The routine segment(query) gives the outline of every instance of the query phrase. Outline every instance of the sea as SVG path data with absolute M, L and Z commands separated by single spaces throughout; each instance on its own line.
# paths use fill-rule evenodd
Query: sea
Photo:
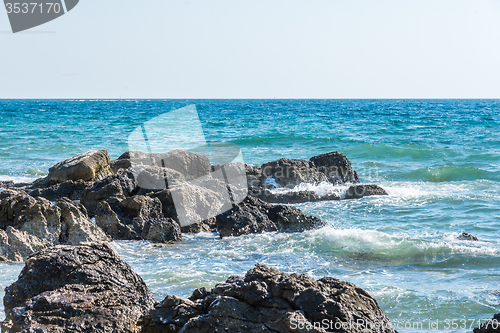
M 0 100 L 0 180 L 28 182 L 47 175 L 51 166 L 76 154 L 95 149 L 107 149 L 113 159 L 128 150 L 128 136 L 141 124 L 166 113 L 187 106 L 196 106 L 206 140 L 233 143 L 240 147 L 245 164 L 258 165 L 281 158 L 308 159 L 323 152 L 340 151 L 348 157 L 363 183 L 378 184 L 390 194 L 359 199 L 298 204 L 298 208 L 327 222 L 326 228 L 299 233 L 269 233 L 220 239 L 216 233 L 186 235 L 181 243 L 157 247 L 146 241 L 117 241 L 112 243 L 123 259 L 133 267 L 149 286 L 158 301 L 169 295 L 189 296 L 196 287 L 212 287 L 232 275 L 243 275 L 258 262 L 286 272 L 304 273 L 316 278 L 329 276 L 354 283 L 372 295 L 399 332 L 469 332 L 481 322 L 500 311 L 500 100 L 395 100 Z M 17 279 L 23 265 L 0 263 L 0 286 L 2 290 Z M 324 194 L 337 190 L 326 184 L 310 185 L 300 184 L 300 188 Z M 478 237 L 478 242 L 457 239 L 463 231 Z

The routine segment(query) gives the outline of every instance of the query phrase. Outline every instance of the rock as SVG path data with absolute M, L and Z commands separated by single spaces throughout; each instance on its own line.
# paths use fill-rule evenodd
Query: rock
M 170 332 L 195 333 L 216 332 L 220 330 L 245 333 L 256 332 L 292 332 L 391 333 L 395 332 L 389 320 L 384 314 L 376 302 L 367 292 L 353 284 L 333 278 L 325 277 L 317 281 L 305 275 L 286 274 L 266 266 L 257 264 L 255 269 L 248 271 L 245 278 L 231 277 L 225 283 L 217 285 L 209 291 L 203 288 L 195 290 L 189 299 L 184 299 L 174 296 L 167 296 L 144 320 L 144 333 Z
M 122 261 L 114 249 L 106 243 L 83 243 L 77 246 L 57 246 L 43 250 L 28 259 L 17 281 L 7 288 L 4 299 L 6 318 L 2 325 L 3 332 L 94 332 L 98 333 L 111 332 L 140 332 L 140 318 L 155 306 L 155 301 L 151 292 L 144 282 L 129 265 Z
M 119 170 L 117 174 L 105 178 L 105 179 L 95 182 L 93 185 L 86 188 L 81 197 L 81 202 L 86 208 L 90 216 L 94 216 L 97 208 L 97 204 L 102 201 L 107 201 L 112 208 L 116 208 L 120 202 L 133 195 L 137 190 L 135 178 L 131 170 Z
M 318 171 L 326 175 L 330 183 L 334 184 L 355 183 L 359 183 L 360 179 L 356 171 L 352 169 L 351 163 L 347 157 L 343 154 L 334 150 L 333 152 L 326 153 L 310 158 L 310 162 L 312 162 Z
M 215 232 L 216 230 L 216 219 L 214 216 L 213 218 L 197 223 L 182 227 L 181 228 L 182 233 L 187 233 L 194 234 L 202 232 Z
M 388 194 L 384 189 L 377 185 L 354 185 L 349 187 L 345 194 L 345 199 L 356 199 L 368 196 L 381 195 L 388 195 Z
M 463 232 L 456 238 L 459 240 L 477 241 L 478 241 L 478 239 L 477 237 L 465 232 Z
M 55 165 L 49 169 L 48 179 L 55 182 L 60 182 L 69 180 L 76 181 L 80 180 L 87 181 L 92 181 L 101 179 L 111 174 L 110 163 L 110 156 L 106 150 L 96 150 L 79 154 Z
M 39 251 L 44 248 L 51 245 L 50 243 L 35 236 L 31 235 L 25 231 L 21 231 L 9 226 L 6 231 L 0 230 L 0 261 L 7 261 L 20 262 L 25 260 L 34 253 Z
M 216 221 L 216 226 L 220 233 L 221 238 L 229 236 L 236 236 L 257 233 L 277 231 L 294 232 L 318 228 L 327 225 L 321 219 L 303 214 L 300 210 L 294 207 L 278 205 L 271 205 L 259 199 L 248 196 L 245 200 L 230 210 L 217 216 Z
M 117 215 L 111 208 L 109 204 L 105 201 L 98 202 L 97 209 L 95 215 L 96 225 L 100 227 L 105 233 L 115 240 L 120 240 L 133 239 L 134 232 L 131 226 L 127 226 L 122 223 Z
M 252 196 L 260 199 L 268 203 L 289 204 L 295 204 L 309 202 L 325 201 L 336 200 L 340 200 L 340 196 L 334 193 L 325 196 L 321 196 L 317 195 L 314 191 L 303 191 L 279 193 L 274 193 L 266 189 L 259 192 L 255 192 L 251 193 Z
M 485 322 L 479 327 L 474 328 L 473 333 L 500 333 L 500 314 L 496 314 L 493 319 L 491 319 Z
M 17 190 L 5 190 L 0 193 L 0 228 L 6 230 L 8 226 L 12 226 L 20 231 L 24 231 L 31 235 L 43 240 L 51 244 L 57 242 L 61 231 L 60 214 L 60 209 L 52 204 L 44 198 L 33 198 L 23 191 Z
M 6 189 L 13 188 L 15 185 L 13 181 L 0 181 L 0 189 Z
M 102 242 L 111 241 L 111 239 L 106 235 L 104 231 L 95 224 L 89 220 L 86 210 L 84 206 L 73 202 L 66 198 L 58 200 L 56 205 L 61 209 L 61 219 L 63 226 L 61 234 L 59 237 L 59 241 L 64 244 L 68 244 L 75 245 L 82 242 Z
M 175 242 L 182 240 L 182 235 L 180 226 L 177 222 L 170 218 L 164 218 L 160 219 L 153 219 L 148 221 L 145 225 L 144 229 L 142 233 L 142 238 L 156 243 Z
M 283 158 L 276 161 L 266 163 L 261 166 L 262 173 L 261 180 L 262 184 L 264 184 L 267 178 L 273 178 L 280 187 L 292 188 L 302 183 L 309 183 L 316 184 L 329 181 L 325 174 L 319 172 L 311 162 L 298 159 L 287 159 Z
M 152 153 L 152 154 L 135 151 L 130 151 L 121 155 L 118 160 L 129 160 L 133 169 L 140 165 L 166 168 L 174 170 L 182 174 L 186 180 L 190 180 L 199 178 L 208 175 L 211 170 L 211 166 L 210 161 L 207 157 L 182 150 L 174 150 L 164 153 Z
M 91 183 L 80 180 L 78 181 L 67 181 L 59 183 L 53 184 L 45 179 L 40 179 L 43 181 L 37 181 L 31 185 L 26 187 L 25 190 L 28 194 L 34 197 L 42 197 L 48 200 L 52 201 L 56 201 L 62 197 L 66 197 L 72 200 L 80 200 L 83 193 L 86 188 Z

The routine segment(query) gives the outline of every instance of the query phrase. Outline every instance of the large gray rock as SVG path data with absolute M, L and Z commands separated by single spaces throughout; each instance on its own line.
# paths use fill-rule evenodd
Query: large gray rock
M 170 218 L 163 218 L 161 219 L 154 219 L 150 220 L 146 223 L 142 234 L 142 238 L 156 243 L 176 242 L 182 240 L 182 234 L 180 226 L 177 222 Z
M 83 243 L 77 246 L 57 246 L 43 250 L 28 259 L 17 281 L 6 289 L 4 300 L 6 319 L 2 324 L 3 332 L 36 332 L 40 333 L 51 332 L 67 333 L 74 332 L 105 333 L 140 332 L 140 318 L 154 307 L 155 301 L 151 292 L 144 282 L 129 265 L 122 261 L 114 249 L 106 243 Z
M 266 266 L 257 264 L 255 269 L 248 271 L 245 278 L 231 277 L 225 283 L 216 285 L 212 290 L 197 289 L 189 299 L 184 299 L 174 296 L 167 296 L 145 319 L 143 333 L 157 333 L 162 332 L 203 333 L 223 331 L 239 333 L 268 332 L 291 333 L 296 332 L 381 333 L 394 333 L 390 322 L 373 298 L 364 290 L 350 283 L 327 277 L 317 281 L 305 275 L 285 274 Z
M 79 180 L 90 181 L 101 179 L 111 174 L 110 163 L 110 156 L 106 150 L 96 150 L 79 154 L 55 165 L 49 169 L 48 179 L 53 181 L 60 182 L 70 180 L 75 181 Z
M 313 229 L 322 227 L 327 224 L 319 218 L 303 214 L 299 209 L 289 206 L 277 205 L 273 205 L 266 203 L 260 199 L 248 196 L 245 200 L 226 212 L 216 217 L 216 226 L 221 238 L 231 236 L 237 236 L 258 233 L 278 231 L 291 232 L 295 232 Z
M 51 245 L 48 241 L 40 239 L 38 237 L 31 235 L 25 231 L 21 231 L 9 226 L 5 231 L 0 228 L 0 261 L 22 262 L 31 255 L 41 250 L 46 247 Z

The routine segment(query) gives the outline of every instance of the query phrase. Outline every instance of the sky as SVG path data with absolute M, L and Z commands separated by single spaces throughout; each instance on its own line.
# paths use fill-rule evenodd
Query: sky
M 150 0 L 146 1 L 114 0 L 82 0 L 74 9 L 60 18 L 25 32 L 12 34 L 6 12 L 0 9 L 0 98 L 350 98 L 500 98 L 500 0 L 188 0 Z

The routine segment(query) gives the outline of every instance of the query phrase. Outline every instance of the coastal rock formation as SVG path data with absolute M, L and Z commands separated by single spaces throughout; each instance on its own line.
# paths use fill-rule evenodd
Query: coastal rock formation
M 496 314 L 493 319 L 489 320 L 484 323 L 478 328 L 474 328 L 473 333 L 500 333 L 500 314 Z
M 111 332 L 140 332 L 140 318 L 155 306 L 155 301 L 151 292 L 144 282 L 129 265 L 122 261 L 114 249 L 106 243 L 83 243 L 77 246 L 57 246 L 43 250 L 28 259 L 17 281 L 7 288 L 4 299 L 6 319 L 2 324 L 2 332 Z
M 237 205 L 232 209 L 217 216 L 216 221 L 216 226 L 221 238 L 231 236 L 237 236 L 257 233 L 278 231 L 293 232 L 302 231 L 321 227 L 327 225 L 321 219 L 303 214 L 300 210 L 294 207 L 279 205 L 271 205 L 257 198 L 248 196 L 245 200 Z
M 475 236 L 465 232 L 462 232 L 457 238 L 457 239 L 462 240 L 474 241 L 478 241 L 478 238 Z
M 32 254 L 46 247 L 58 244 L 76 244 L 83 241 L 106 241 L 110 240 L 101 229 L 90 221 L 84 207 L 66 198 L 59 199 L 55 205 L 43 198 L 33 198 L 24 191 L 16 190 L 3 190 L 0 194 L 0 261 L 23 261 Z
M 47 178 L 52 181 L 61 182 L 70 180 L 75 181 L 81 180 L 86 181 L 91 181 L 101 179 L 111 174 L 110 163 L 110 156 L 106 150 L 96 150 L 79 154 L 55 165 L 49 169 L 49 174 Z
M 381 195 L 388 195 L 388 194 L 384 189 L 377 185 L 354 185 L 349 187 L 345 194 L 345 199 L 357 199 L 368 196 Z
M 142 239 L 148 240 L 156 243 L 173 242 L 182 241 L 182 234 L 180 226 L 177 222 L 170 218 L 163 218 L 161 219 L 153 219 L 148 221 L 145 225 L 142 235 Z
M 191 333 L 217 332 L 219 330 L 238 333 L 263 332 L 299 332 L 384 333 L 393 333 L 392 325 L 373 298 L 365 291 L 353 284 L 328 277 L 316 280 L 305 275 L 287 274 L 257 263 L 255 268 L 247 272 L 246 277 L 230 277 L 225 283 L 219 284 L 209 291 L 204 288 L 196 289 L 188 300 L 173 296 L 168 296 L 145 317 L 143 333 L 176 332 Z
M 351 163 L 347 157 L 343 154 L 334 150 L 333 152 L 326 153 L 310 158 L 310 160 L 319 171 L 323 173 L 327 176 L 330 183 L 334 184 L 355 183 L 359 183 L 360 179 L 356 171 L 352 169 Z

